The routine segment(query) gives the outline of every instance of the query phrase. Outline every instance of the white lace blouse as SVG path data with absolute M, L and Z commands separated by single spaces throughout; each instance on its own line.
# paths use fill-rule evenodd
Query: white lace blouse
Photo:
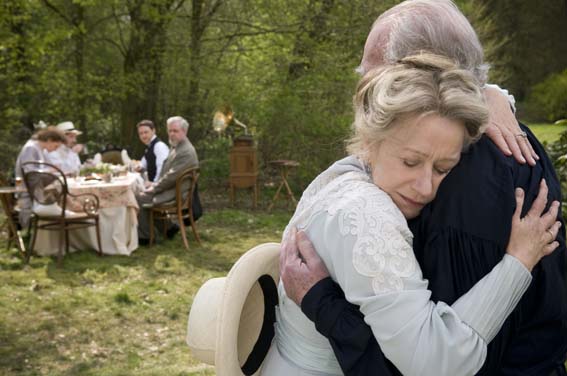
M 332 277 L 344 290 L 347 300 L 359 306 L 384 353 L 404 375 L 471 375 L 480 369 L 485 359 L 487 343 L 494 337 L 531 282 L 531 275 L 516 258 L 508 255 L 483 279 L 450 307 L 442 302 L 436 304 L 429 300 L 431 294 L 414 255 L 412 247 L 412 235 L 402 214 L 387 194 L 374 185 L 360 163 L 352 156 L 335 164 L 317 178 L 306 190 L 286 231 L 293 226 L 304 229 L 327 266 Z M 332 375 L 342 374 L 328 341 L 316 331 L 313 323 L 304 316 L 299 307 L 286 297 L 283 286 L 280 282 L 280 301 L 275 341 L 282 356 L 302 369 Z

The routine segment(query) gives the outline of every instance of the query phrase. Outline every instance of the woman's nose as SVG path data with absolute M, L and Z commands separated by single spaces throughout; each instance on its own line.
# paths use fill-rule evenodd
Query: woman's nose
M 416 178 L 414 182 L 414 189 L 421 197 L 426 199 L 431 197 L 434 193 L 434 187 L 433 176 L 432 172 L 428 169 L 423 169 Z

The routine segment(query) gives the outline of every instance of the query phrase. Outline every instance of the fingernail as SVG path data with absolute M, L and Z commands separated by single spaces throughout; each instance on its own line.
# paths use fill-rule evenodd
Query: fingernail
M 523 193 L 523 190 L 520 188 L 516 188 L 515 192 L 516 196 L 517 197 L 521 197 Z

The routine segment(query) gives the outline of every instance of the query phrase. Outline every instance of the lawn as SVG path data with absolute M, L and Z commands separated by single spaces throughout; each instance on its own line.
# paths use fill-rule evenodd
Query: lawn
M 238 205 L 244 209 L 229 209 L 224 194 L 204 198 L 207 213 L 197 222 L 203 245 L 197 246 L 191 233 L 189 240 L 191 251 L 184 250 L 179 234 L 172 240 L 152 248 L 141 247 L 129 257 L 115 256 L 97 257 L 94 252 L 78 252 L 65 257 L 61 268 L 57 268 L 54 259 L 34 257 L 29 264 L 24 266 L 15 249 L 0 251 L 0 375 L 213 375 L 215 371 L 191 358 L 185 340 L 187 318 L 192 298 L 201 284 L 209 278 L 225 275 L 237 258 L 245 251 L 260 243 L 280 240 L 282 230 L 291 216 L 291 211 L 279 209 L 272 213 L 252 210 L 246 202 Z
M 567 130 L 567 125 L 563 124 L 564 125 L 545 124 L 537 123 L 532 124 L 528 124 L 528 126 L 540 141 L 541 143 L 546 142 L 550 143 L 558 140 L 561 133 Z

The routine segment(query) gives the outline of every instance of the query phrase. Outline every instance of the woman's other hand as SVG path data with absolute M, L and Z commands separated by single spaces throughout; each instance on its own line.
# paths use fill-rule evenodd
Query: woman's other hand
M 516 209 L 512 219 L 512 228 L 510 238 L 507 249 L 507 253 L 515 257 L 521 261 L 527 269 L 531 271 L 541 258 L 553 252 L 560 245 L 556 239 L 561 223 L 556 220 L 559 208 L 559 202 L 554 200 L 548 211 L 544 213 L 547 200 L 548 187 L 544 179 L 540 182 L 540 189 L 538 195 L 526 215 L 522 218 L 520 217 L 524 201 L 524 191 L 520 188 L 516 188 Z
M 485 87 L 484 92 L 485 97 L 489 110 L 489 124 L 485 132 L 489 138 L 493 141 L 504 154 L 509 156 L 513 155 L 518 162 L 523 164 L 527 162 L 528 164 L 533 166 L 539 158 L 518 123 L 513 113 L 508 99 L 500 90 L 490 87 Z
M 316 250 L 304 231 L 297 232 L 295 228 L 292 229 L 282 244 L 280 251 L 280 277 L 283 283 L 287 296 L 299 306 L 301 306 L 301 302 L 308 291 L 319 281 L 329 276 L 328 271 L 322 260 L 316 252 Z

